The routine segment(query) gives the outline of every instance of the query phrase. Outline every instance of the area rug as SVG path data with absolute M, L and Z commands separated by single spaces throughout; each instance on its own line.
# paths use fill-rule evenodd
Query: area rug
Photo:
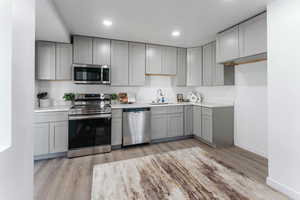
M 198 200 L 267 200 L 265 199 L 275 200 L 279 200 L 279 194 L 263 184 L 251 179 L 243 174 L 236 171 L 211 157 L 204 151 L 198 148 L 193 148 L 175 151 L 133 159 L 98 165 L 94 166 L 93 172 L 92 195 L 92 200 L 186 200 Z

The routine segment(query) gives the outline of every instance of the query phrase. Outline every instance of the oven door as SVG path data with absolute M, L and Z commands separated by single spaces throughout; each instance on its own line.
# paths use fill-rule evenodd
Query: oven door
M 111 146 L 111 115 L 110 115 L 80 116 L 69 116 L 69 150 L 81 149 L 82 148 L 102 146 Z
M 74 66 L 73 69 L 73 80 L 78 84 L 100 84 L 101 82 L 101 69 L 99 65 L 98 67 L 92 66 Z

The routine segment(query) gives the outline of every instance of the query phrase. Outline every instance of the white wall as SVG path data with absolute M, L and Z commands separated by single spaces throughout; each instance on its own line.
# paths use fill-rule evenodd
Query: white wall
M 57 10 L 52 0 L 36 0 L 36 40 L 56 41 L 57 42 L 70 42 L 70 34 L 62 19 L 57 11 Z
M 34 52 L 35 30 L 35 0 L 14 0 L 13 2 L 13 28 L 12 65 L 12 140 L 11 147 L 5 151 L 0 153 L 0 199 L 3 200 L 33 200 L 33 143 L 32 130 L 33 117 L 34 73 Z M 9 66 L 1 66 L 1 70 L 3 68 Z M 1 95 L 7 95 L 2 93 Z
M 289 195 L 295 199 L 300 199 L 300 125 L 300 119 L 299 115 L 300 111 L 300 61 L 299 57 L 300 31 L 300 0 L 278 0 L 268 4 L 268 48 L 269 52 L 268 69 L 268 107 L 269 161 L 269 172 L 268 183 L 272 186 Z
M 11 114 L 10 116 L 11 110 L 11 69 L 12 39 L 12 4 L 11 0 L 2 0 L 0 3 L 0 25 L 1 23 L 0 30 L 0 64 L 1 68 L 0 79 L 0 90 L 1 94 L 6 94 L 0 98 L 0 111 L 1 109 L 0 116 L 0 152 L 6 149 L 10 146 L 11 142 Z
M 267 61 L 255 63 L 240 65 L 235 68 L 236 81 L 235 86 L 236 91 L 235 104 L 235 129 L 235 144 L 240 147 L 265 157 L 267 157 L 268 148 L 267 125 Z

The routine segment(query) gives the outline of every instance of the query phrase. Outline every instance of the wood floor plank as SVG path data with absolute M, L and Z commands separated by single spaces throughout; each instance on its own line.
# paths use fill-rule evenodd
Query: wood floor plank
M 264 184 L 268 173 L 267 166 L 267 159 L 237 147 L 218 149 L 213 148 L 195 139 L 187 139 L 185 140 L 132 147 L 115 150 L 109 153 L 70 159 L 62 158 L 40 161 L 35 162 L 34 177 L 34 196 L 35 200 L 89 200 L 91 197 L 91 191 L 93 170 L 93 166 L 98 164 L 119 161 L 156 154 L 194 147 L 199 147 L 214 159 L 223 164 L 234 169 L 239 173 L 243 173 L 250 178 Z

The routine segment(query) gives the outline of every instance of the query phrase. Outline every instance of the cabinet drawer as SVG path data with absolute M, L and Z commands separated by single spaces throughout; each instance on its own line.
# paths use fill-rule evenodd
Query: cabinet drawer
M 213 110 L 211 108 L 207 108 L 203 107 L 202 110 L 202 115 L 205 115 L 212 116 Z
M 167 114 L 168 112 L 168 107 L 166 106 L 160 106 L 158 107 L 152 107 L 151 110 L 152 115 L 161 114 Z
M 34 118 L 35 123 L 53 122 L 60 121 L 68 121 L 68 112 L 47 112 L 43 113 L 35 113 Z
M 169 114 L 176 113 L 183 113 L 183 106 L 169 106 L 168 108 L 168 112 Z
M 122 111 L 123 113 L 122 109 L 113 109 L 112 112 L 112 118 L 122 118 Z

